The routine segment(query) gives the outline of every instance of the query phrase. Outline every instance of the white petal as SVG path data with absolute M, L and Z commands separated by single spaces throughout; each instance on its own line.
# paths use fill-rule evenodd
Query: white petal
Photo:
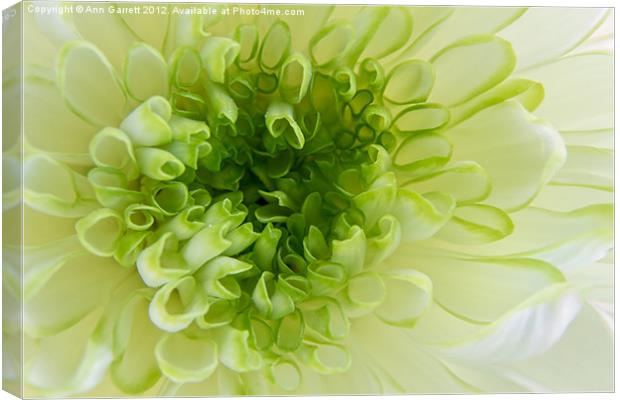
M 511 215 L 514 223 L 515 229 L 513 234 L 500 241 L 483 246 L 464 248 L 459 249 L 474 254 L 534 258 L 546 261 L 567 273 L 579 265 L 587 265 L 604 257 L 613 244 L 612 237 L 613 228 L 612 223 L 613 207 L 609 204 L 598 204 L 565 213 L 533 208 L 529 208 Z
M 459 39 L 469 36 L 481 34 L 494 33 L 519 17 L 525 11 L 521 8 L 505 7 L 457 7 L 452 14 L 434 29 L 427 34 L 429 36 L 422 36 L 425 40 L 419 40 L 415 42 L 413 46 L 402 54 L 401 58 L 409 57 L 413 56 L 417 58 L 427 59 L 441 49 Z M 416 13 L 414 9 L 414 30 L 416 25 Z
M 553 62 L 523 72 L 519 74 L 523 77 L 544 83 L 545 99 L 536 111 L 536 115 L 549 121 L 558 129 L 563 131 L 587 130 L 613 128 L 613 56 L 609 54 L 593 53 L 566 57 Z
M 592 34 L 588 39 L 581 43 L 572 51 L 567 54 L 577 54 L 586 52 L 609 51 L 614 47 L 614 12 L 608 12 L 604 20 Z
M 545 352 L 562 337 L 566 329 L 577 315 L 582 305 L 581 301 L 575 292 L 565 285 L 559 284 L 546 289 L 526 301 L 501 319 L 478 332 L 473 338 L 437 348 L 438 352 L 449 359 L 464 360 L 486 363 L 498 363 L 515 362 L 529 358 Z
M 102 51 L 118 73 L 121 73 L 127 51 L 131 45 L 138 39 L 118 15 L 107 12 L 107 5 L 105 13 L 85 12 L 80 14 L 76 13 L 72 13 L 72 21 L 80 35 L 83 39 L 91 43 Z
M 513 367 L 520 375 L 538 383 L 546 388 L 550 392 L 591 392 L 612 391 L 614 386 L 613 332 L 594 310 L 585 306 L 581 313 L 567 329 L 563 338 L 545 354 L 517 364 Z
M 428 100 L 449 106 L 454 106 L 460 104 L 481 93 L 493 87 L 508 77 L 514 68 L 515 62 L 515 57 L 509 42 L 497 37 L 489 35 L 476 36 L 458 41 L 443 49 L 431 58 L 435 75 L 435 82 Z
M 112 261 L 88 255 L 83 255 L 68 260 L 54 272 L 44 285 L 24 303 L 24 330 L 33 336 L 46 336 L 63 330 L 75 324 L 98 307 L 105 303 L 111 289 L 129 272 Z M 67 302 L 67 295 L 75 300 Z
M 444 134 L 454 145 L 453 160 L 472 160 L 481 164 L 491 178 L 492 190 L 487 203 L 507 210 L 520 208 L 529 203 L 540 189 L 553 175 L 564 162 L 565 150 L 561 137 L 554 129 L 540 121 L 526 111 L 520 103 L 507 101 L 481 111 L 461 124 L 447 130 Z
M 542 208 L 555 211 L 566 212 L 585 207 L 594 204 L 611 204 L 614 200 L 614 193 L 585 187 L 568 186 L 546 185 L 540 192 L 530 206 L 538 208 Z
M 53 80 L 49 80 L 42 76 L 32 74 L 25 79 L 23 92 L 24 100 L 24 134 L 28 145 L 37 150 L 45 152 L 56 159 L 76 162 L 79 156 L 85 156 L 88 152 L 88 145 L 97 128 L 84 121 L 70 111 L 64 103 L 62 96 Z
M 567 161 L 550 183 L 555 185 L 585 187 L 612 192 L 613 190 L 613 165 L 614 159 L 613 150 L 602 149 L 586 146 L 567 146 Z
M 119 78 L 103 53 L 89 42 L 71 42 L 63 48 L 59 58 L 58 69 L 58 84 L 68 106 L 79 116 L 85 120 L 96 125 L 117 126 L 125 111 L 126 96 Z
M 517 69 L 522 69 L 560 56 L 568 52 L 591 34 L 602 21 L 608 10 L 601 8 L 568 8 L 534 7 L 529 9 L 520 18 L 498 33 L 509 41 L 510 41 L 517 55 Z
M 170 20 L 170 15 L 161 13 L 148 14 L 150 15 L 138 14 L 125 14 L 121 15 L 122 20 L 133 34 L 160 51 L 162 50 L 165 38 L 168 33 Z M 159 11 L 157 5 L 149 6 L 147 7 L 156 7 L 155 10 Z
M 355 320 L 352 331 L 353 346 L 359 350 L 364 362 L 378 379 L 382 386 L 382 393 L 460 393 L 469 392 L 473 390 L 449 371 L 440 361 L 426 351 L 402 329 L 387 326 L 370 316 Z
M 452 258 L 447 257 L 425 258 L 421 256 L 410 262 L 409 268 L 413 268 L 427 275 L 433 283 L 433 296 L 435 300 L 449 311 L 465 319 L 482 322 L 489 322 L 494 321 L 538 291 L 556 283 L 563 282 L 564 278 L 560 272 L 552 266 L 546 263 L 530 259 Z
M 25 378 L 25 383 L 37 389 L 36 393 L 61 397 L 82 392 L 97 384 L 103 377 L 112 358 L 112 354 L 110 349 L 89 340 L 99 315 L 93 314 L 73 327 L 57 335 L 42 340 L 37 344 L 29 344 L 27 348 L 34 353 L 27 359 L 24 372 Z

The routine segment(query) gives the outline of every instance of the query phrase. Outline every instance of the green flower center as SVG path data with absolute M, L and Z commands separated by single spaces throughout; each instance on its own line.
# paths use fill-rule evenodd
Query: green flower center
M 123 267 L 134 268 L 145 286 L 150 320 L 159 329 L 169 333 L 155 348 L 161 371 L 175 382 L 194 382 L 208 377 L 219 363 L 240 372 L 266 368 L 273 382 L 287 389 L 295 389 L 301 378 L 301 364 L 325 374 L 348 370 L 351 358 L 344 343 L 352 319 L 373 312 L 388 324 L 409 324 L 425 305 L 396 306 L 390 285 L 401 291 L 419 290 L 418 303 L 430 299 L 430 282 L 414 274 L 382 274 L 372 268 L 388 257 L 399 245 L 408 217 L 418 212 L 428 212 L 438 229 L 454 207 L 454 199 L 436 192 L 423 196 L 398 188 L 391 155 L 398 141 L 392 130 L 394 118 L 383 99 L 392 96 L 392 104 L 412 102 L 386 79 L 381 65 L 371 58 L 359 63 L 357 72 L 348 67 L 322 68 L 321 62 L 290 50 L 288 26 L 280 21 L 273 24 L 259 48 L 253 26 L 239 26 L 235 38 L 207 37 L 199 53 L 188 46 L 179 48 L 172 58 L 170 95 L 145 98 L 118 126 L 102 129 L 90 142 L 90 156 L 96 166 L 87 174 L 102 207 L 80 220 L 75 227 L 83 246 L 97 256 L 113 256 Z M 199 367 L 190 367 L 173 355 L 178 347 L 194 348 L 206 358 Z M 421 76 L 427 72 L 428 64 L 403 65 Z M 414 101 L 422 99 L 430 88 L 421 88 Z M 418 109 L 401 111 L 398 118 Z M 443 109 L 436 105 L 421 111 Z

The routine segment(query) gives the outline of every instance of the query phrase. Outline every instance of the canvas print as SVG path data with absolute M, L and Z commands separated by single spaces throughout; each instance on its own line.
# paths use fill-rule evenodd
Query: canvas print
M 613 9 L 584 7 L 498 7 L 25 1 L 3 11 L 3 389 L 25 398 L 169 396 L 598 392 L 613 392 Z

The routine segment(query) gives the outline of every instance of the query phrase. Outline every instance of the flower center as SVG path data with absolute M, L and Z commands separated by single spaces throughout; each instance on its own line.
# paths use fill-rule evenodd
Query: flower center
M 370 59 L 361 63 L 358 73 L 345 66 L 328 73 L 313 69 L 302 53 L 278 53 L 278 46 L 264 50 L 263 63 L 245 65 L 237 42 L 226 38 L 208 37 L 200 54 L 183 47 L 174 56 L 170 97 L 152 96 L 136 106 L 119 126 L 102 129 L 91 141 L 90 154 L 96 166 L 87 174 L 102 208 L 79 221 L 76 228 L 83 246 L 98 256 L 113 256 L 123 267 L 135 268 L 141 280 L 149 289 L 149 316 L 154 325 L 174 336 L 157 347 L 162 351 L 169 342 L 209 337 L 221 363 L 240 372 L 268 366 L 274 382 L 289 386 L 299 378 L 301 363 L 322 373 L 344 372 L 351 361 L 343 341 L 347 336 L 351 319 L 378 310 L 388 297 L 385 278 L 371 270 L 394 251 L 401 240 L 401 216 L 431 201 L 405 194 L 398 188 L 390 154 L 397 140 L 390 131 L 392 116 L 381 100 L 385 77 L 380 65 Z M 380 316 L 386 321 L 400 323 L 389 315 L 389 304 Z M 282 28 L 276 22 L 265 38 Z M 392 277 L 406 283 L 411 278 Z M 172 380 L 184 380 L 173 374 Z

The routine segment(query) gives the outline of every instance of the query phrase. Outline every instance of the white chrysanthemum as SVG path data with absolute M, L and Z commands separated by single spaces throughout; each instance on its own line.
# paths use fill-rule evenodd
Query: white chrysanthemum
M 175 6 L 168 6 L 169 15 L 68 14 L 44 15 L 24 14 L 24 280 L 10 267 L 5 268 L 5 292 L 24 294 L 24 381 L 27 395 L 120 396 L 124 394 L 191 395 L 293 393 L 412 393 L 612 390 L 612 110 L 611 11 L 604 9 L 303 6 L 304 17 L 173 15 Z M 19 194 L 5 189 L 5 221 L 19 218 Z M 4 152 L 5 169 L 18 168 L 18 145 Z M 16 268 L 19 249 L 5 245 L 5 262 Z M 16 338 L 22 333 L 7 319 L 5 335 Z M 5 91 L 21 89 L 5 70 Z

